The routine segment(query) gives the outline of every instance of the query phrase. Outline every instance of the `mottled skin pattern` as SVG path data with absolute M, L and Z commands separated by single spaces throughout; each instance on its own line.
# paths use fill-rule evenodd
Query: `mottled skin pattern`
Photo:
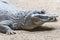
M 16 33 L 12 30 L 15 29 L 22 29 L 20 28 L 25 29 L 32 29 L 38 26 L 40 26 L 45 23 L 48 22 L 56 21 L 56 17 L 58 16 L 51 14 L 47 14 L 43 11 L 35 10 L 28 10 L 24 11 L 22 10 L 18 10 L 15 6 L 11 5 L 6 2 L 2 1 L 0 1 L 0 31 L 5 32 L 7 34 L 14 34 Z

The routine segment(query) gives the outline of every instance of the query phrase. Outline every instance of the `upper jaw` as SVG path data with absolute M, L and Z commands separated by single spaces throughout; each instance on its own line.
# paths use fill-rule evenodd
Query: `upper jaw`
M 54 14 L 44 14 L 41 16 L 53 17 L 58 17 L 58 15 Z
M 55 14 L 34 14 L 30 16 L 32 17 L 37 16 L 48 17 L 59 17 Z

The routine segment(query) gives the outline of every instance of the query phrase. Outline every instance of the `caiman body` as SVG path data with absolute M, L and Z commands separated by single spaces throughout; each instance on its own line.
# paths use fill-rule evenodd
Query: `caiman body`
M 45 23 L 47 22 L 51 22 L 54 21 L 55 23 L 56 19 L 57 16 L 53 14 L 48 14 L 43 11 L 35 10 L 27 10 L 25 11 L 17 9 L 15 6 L 11 5 L 6 2 L 2 1 L 0 1 L 0 31 L 5 32 L 8 34 L 12 34 L 16 33 L 12 30 L 17 29 L 22 29 L 20 28 L 25 29 L 32 29 L 38 26 L 40 26 Z

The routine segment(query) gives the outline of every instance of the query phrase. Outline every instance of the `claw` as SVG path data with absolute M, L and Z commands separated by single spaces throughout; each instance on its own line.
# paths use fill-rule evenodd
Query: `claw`
M 16 34 L 13 30 L 10 30 L 6 32 L 7 35 L 11 35 Z

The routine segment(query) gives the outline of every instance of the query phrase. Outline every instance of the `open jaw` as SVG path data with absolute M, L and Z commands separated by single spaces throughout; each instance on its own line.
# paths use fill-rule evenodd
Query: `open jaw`
M 44 19 L 40 18 L 39 20 L 42 22 L 56 22 L 58 20 L 55 18 L 49 18 L 45 19 L 44 17 Z
M 58 20 L 56 19 L 58 16 L 54 14 L 35 14 L 32 16 L 36 19 L 36 22 L 56 22 Z M 36 17 L 37 18 L 35 18 L 35 17 Z
M 59 16 L 51 14 L 47 14 L 42 18 L 44 19 L 40 18 L 41 21 L 46 22 L 56 22 L 57 21 L 57 17 Z

